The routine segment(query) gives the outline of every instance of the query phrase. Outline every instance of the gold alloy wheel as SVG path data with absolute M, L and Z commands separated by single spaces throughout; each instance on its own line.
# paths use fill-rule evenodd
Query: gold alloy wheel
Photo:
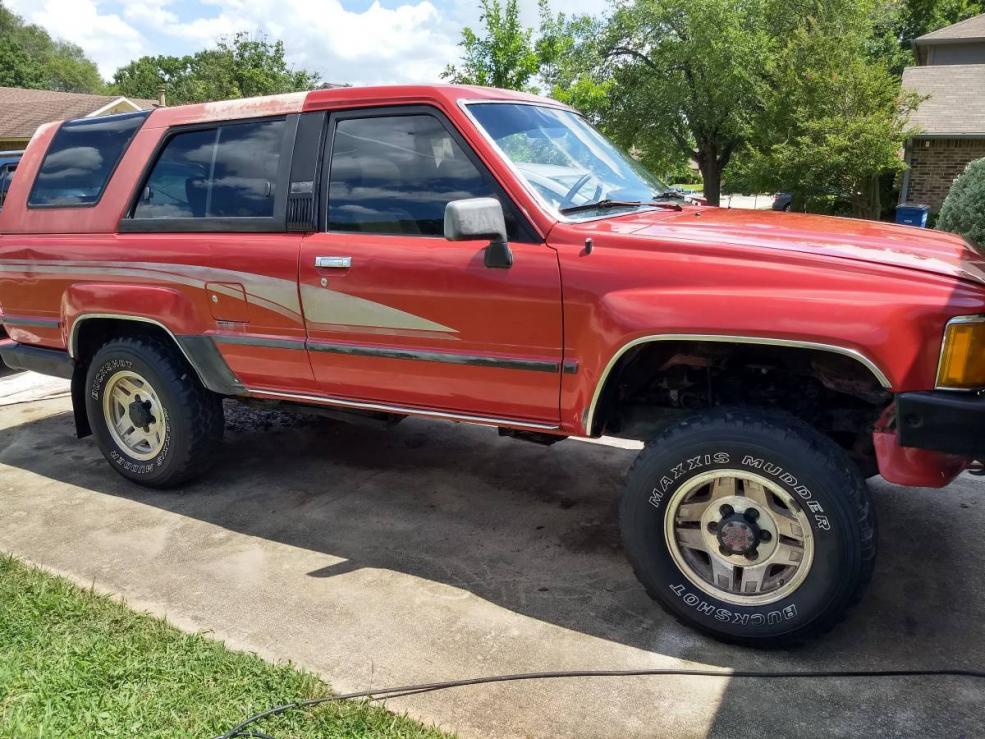
M 665 520 L 665 537 L 674 562 L 694 585 L 709 595 L 732 604 L 752 606 L 771 603 L 790 595 L 800 586 L 810 570 L 814 552 L 814 541 L 809 519 L 793 495 L 769 479 L 747 471 L 724 469 L 701 474 L 685 482 L 670 499 Z
M 115 443 L 135 460 L 146 461 L 155 458 L 163 449 L 167 433 L 167 422 L 157 393 L 147 380 L 135 372 L 123 369 L 113 374 L 106 384 L 103 396 L 103 414 L 108 429 Z

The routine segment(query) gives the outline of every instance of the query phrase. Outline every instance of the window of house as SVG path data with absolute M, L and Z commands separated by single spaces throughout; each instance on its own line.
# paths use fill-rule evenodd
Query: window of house
M 134 210 L 133 217 L 138 219 L 181 218 L 271 218 L 274 214 L 274 199 L 284 127 L 284 120 L 268 120 L 243 123 L 232 123 L 208 129 L 197 129 L 176 134 L 167 142 L 147 180 Z
M 452 200 L 495 195 L 493 187 L 440 122 L 428 114 L 340 120 L 336 126 L 329 179 L 328 230 L 413 235 L 442 236 L 445 205 Z
M 148 111 L 118 115 L 74 120 L 63 123 L 53 137 L 32 188 L 27 204 L 32 207 L 57 206 L 65 207 L 92 205 L 98 202 L 113 172 L 135 133 L 149 114 Z

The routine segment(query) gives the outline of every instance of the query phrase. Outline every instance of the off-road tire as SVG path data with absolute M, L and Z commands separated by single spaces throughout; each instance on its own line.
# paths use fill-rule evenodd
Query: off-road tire
M 708 412 L 670 427 L 647 444 L 631 468 L 620 507 L 620 524 L 626 554 L 648 594 L 676 619 L 721 641 L 764 648 L 794 646 L 833 628 L 860 599 L 871 577 L 876 553 L 876 533 L 874 515 L 864 480 L 851 460 L 839 446 L 798 419 L 785 414 L 738 409 Z M 804 579 L 795 591 L 778 601 L 762 605 L 737 605 L 734 601 L 722 600 L 699 588 L 675 561 L 665 536 L 665 516 L 670 514 L 674 493 L 691 478 L 717 469 L 749 470 L 767 478 L 795 495 L 812 527 L 814 558 Z
M 141 485 L 156 488 L 172 487 L 188 481 L 204 473 L 215 459 L 217 447 L 221 442 L 224 426 L 221 398 L 205 388 L 175 346 L 149 337 L 125 337 L 110 341 L 97 350 L 88 365 L 85 389 L 86 412 L 98 447 L 111 466 L 124 477 Z M 103 394 L 111 377 L 120 369 L 138 373 L 152 385 L 158 395 L 168 425 L 163 448 L 150 460 L 137 459 L 123 446 L 114 439 L 103 411 Z

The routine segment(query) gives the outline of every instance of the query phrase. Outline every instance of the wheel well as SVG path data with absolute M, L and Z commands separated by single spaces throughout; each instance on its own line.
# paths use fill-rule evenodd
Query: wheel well
M 80 319 L 70 339 L 71 344 L 70 349 L 77 365 L 87 366 L 90 359 L 101 346 L 114 338 L 142 336 L 155 338 L 179 348 L 173 336 L 160 325 L 146 321 L 123 318 L 98 317 L 98 318 Z
M 591 432 L 647 440 L 661 427 L 687 414 L 720 406 L 744 406 L 786 411 L 804 420 L 839 443 L 870 471 L 875 460 L 870 438 L 873 425 L 892 397 L 872 369 L 853 357 L 824 349 L 693 340 L 647 342 L 627 351 L 610 370 L 594 411 Z

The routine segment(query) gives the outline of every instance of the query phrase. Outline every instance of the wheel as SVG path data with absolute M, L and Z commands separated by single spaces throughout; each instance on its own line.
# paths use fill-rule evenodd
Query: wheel
M 212 462 L 224 428 L 221 398 L 203 387 L 175 347 L 152 338 L 128 337 L 110 341 L 97 351 L 89 364 L 86 382 L 86 411 L 97 445 L 112 467 L 124 477 L 147 487 L 163 488 L 180 484 L 204 472 Z
M 871 577 L 875 554 L 875 521 L 863 479 L 848 456 L 833 442 L 791 415 L 739 410 L 717 411 L 686 420 L 662 433 L 646 446 L 631 469 L 620 508 L 620 522 L 626 555 L 649 594 L 677 619 L 723 641 L 761 647 L 789 646 L 829 630 L 859 598 Z

